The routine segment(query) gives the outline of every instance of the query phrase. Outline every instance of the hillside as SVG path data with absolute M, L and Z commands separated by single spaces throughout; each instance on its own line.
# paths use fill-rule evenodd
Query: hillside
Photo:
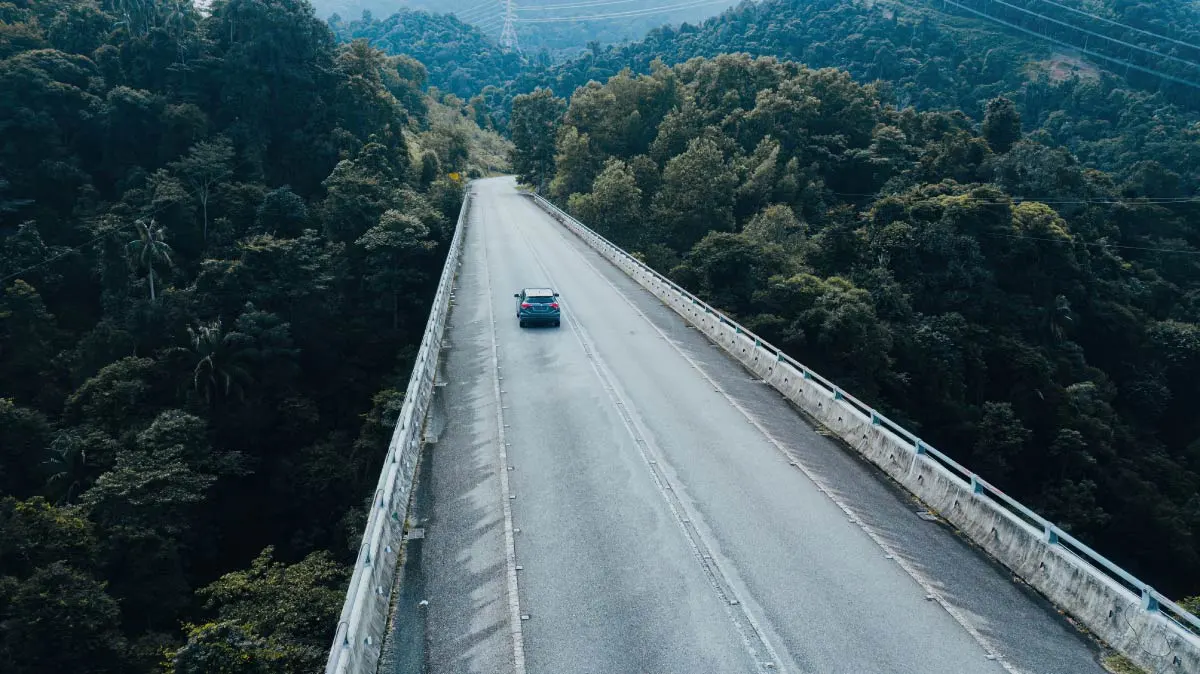
M 960 113 L 894 107 L 889 86 L 857 84 L 845 71 L 817 70 L 771 58 L 725 55 L 654 68 L 651 75 L 622 74 L 577 90 L 567 106 L 547 90 L 514 98 L 511 127 L 516 147 L 515 168 L 585 222 L 804 362 L 891 416 L 1158 587 L 1177 596 L 1200 592 L 1200 423 L 1189 407 L 1200 391 L 1200 201 L 1177 199 L 1197 187 L 1146 156 L 1115 175 L 1085 168 L 1067 152 L 1038 142 L 1046 133 L 1025 134 L 1017 106 L 1001 96 L 986 102 L 981 127 Z
M 428 84 L 466 99 L 480 93 L 486 86 L 502 84 L 514 78 L 526 64 L 520 55 L 501 50 L 493 40 L 477 28 L 450 15 L 403 9 L 383 19 L 361 18 L 350 20 L 335 18 L 330 21 L 330 26 L 341 42 L 365 38 L 373 46 L 393 54 L 411 57 L 424 65 L 428 74 Z
M 532 56 L 544 51 L 550 57 L 573 56 L 587 48 L 590 43 L 604 44 L 617 43 L 640 38 L 656 27 L 701 21 L 734 4 L 735 0 L 693 0 L 689 2 L 666 0 L 533 0 L 515 3 L 516 32 L 520 48 Z M 481 30 L 494 41 L 499 39 L 505 4 L 500 0 L 449 0 L 442 2 L 431 0 L 314 0 L 318 15 L 324 17 L 338 16 L 343 21 L 360 19 L 364 10 L 374 18 L 389 17 L 397 11 L 418 10 L 457 16 Z
M 1017 103 L 1025 130 L 1048 144 L 1066 146 L 1083 164 L 1125 175 L 1141 160 L 1152 158 L 1182 177 L 1181 185 L 1200 183 L 1200 153 L 1194 149 L 1200 136 L 1200 97 L 1194 89 L 1147 89 L 1083 59 L 1077 53 L 1006 31 L 995 24 L 949 14 L 928 6 L 854 0 L 769 0 L 744 4 L 698 26 L 655 30 L 638 43 L 603 48 L 569 61 L 523 72 L 492 109 L 502 128 L 512 95 L 547 85 L 564 98 L 592 79 L 602 82 L 626 68 L 648 74 L 655 59 L 672 66 L 694 57 L 740 52 L 795 61 L 813 68 L 834 67 L 848 71 L 858 82 L 885 81 L 879 92 L 882 101 L 899 107 L 914 106 L 923 110 L 958 110 L 979 123 L 987 100 L 1002 94 Z
M 462 197 L 464 182 L 448 173 L 497 162 L 505 142 L 475 127 L 470 109 L 451 97 L 428 98 L 421 64 L 356 43 L 342 46 L 306 3 L 248 0 L 215 2 L 211 16 L 199 16 L 189 3 L 127 3 L 116 17 L 88 0 L 20 1 L 0 4 L 0 275 L 0 660 L 6 673 L 192 674 L 313 672 L 323 668 L 365 522 L 364 501 L 373 491 Z

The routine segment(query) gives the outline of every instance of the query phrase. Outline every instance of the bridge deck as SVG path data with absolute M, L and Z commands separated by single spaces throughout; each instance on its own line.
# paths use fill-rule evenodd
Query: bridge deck
M 824 674 L 998 674 L 1006 671 L 1054 674 L 1100 673 L 1095 647 L 1045 603 L 943 526 L 917 517 L 919 505 L 884 481 L 878 472 L 812 428 L 776 392 L 757 382 L 655 299 L 515 191 L 511 180 L 478 181 L 450 328 L 445 369 L 447 424 L 422 471 L 430 495 L 416 505 L 427 531 L 411 581 L 421 581 L 429 607 L 398 606 L 397 630 L 425 629 L 427 672 L 492 674 L 515 670 L 509 605 L 504 504 L 510 505 L 518 583 L 526 671 L 539 674 L 661 674 L 777 672 Z M 512 296 L 520 287 L 550 285 L 562 294 L 563 327 L 520 329 Z M 955 615 L 925 597 L 931 590 L 945 598 Z M 512 471 L 500 471 L 501 432 Z M 886 556 L 888 550 L 909 563 L 915 578 Z M 504 498 L 500 472 L 507 473 L 510 499 Z M 799 461 L 816 480 L 789 464 Z

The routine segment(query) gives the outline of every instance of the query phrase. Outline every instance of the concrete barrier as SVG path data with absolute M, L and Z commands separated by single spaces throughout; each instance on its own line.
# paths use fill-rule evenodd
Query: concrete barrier
M 787 355 L 610 242 L 540 196 L 528 195 L 545 211 L 665 303 L 743 365 L 905 487 L 929 507 L 1102 640 L 1149 672 L 1200 674 L 1200 620 L 1147 585 L 894 422 Z
M 421 450 L 423 429 L 433 395 L 439 357 L 456 274 L 461 258 L 465 224 L 471 200 L 469 192 L 464 199 L 422 340 L 373 499 L 362 541 L 325 670 L 327 674 L 376 674 L 386 631 L 394 582 L 401 549 L 416 466 Z

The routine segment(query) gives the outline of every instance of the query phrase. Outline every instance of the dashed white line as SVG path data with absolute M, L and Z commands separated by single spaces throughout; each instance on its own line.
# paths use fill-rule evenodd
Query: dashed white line
M 815 474 L 789 453 L 782 443 L 759 422 L 691 357 L 638 307 L 589 260 L 578 250 L 568 243 L 567 247 L 585 264 L 589 267 L 636 313 L 703 377 L 736 409 L 788 460 L 789 464 L 799 469 L 814 485 L 824 495 L 850 517 L 852 521 L 875 543 L 884 551 L 886 558 L 893 561 L 925 591 L 926 597 L 940 605 L 984 650 L 987 658 L 996 662 L 1009 674 L 1027 674 L 999 655 L 999 649 L 967 620 L 964 615 L 941 596 L 934 587 L 920 576 L 914 567 L 897 554 L 869 527 L 856 519 L 854 512 L 828 489 Z M 559 230 L 559 235 L 566 239 Z
M 489 333 L 491 352 L 493 386 L 496 409 L 497 443 L 504 526 L 507 586 L 510 629 L 512 642 L 515 674 L 526 674 L 522 621 L 529 618 L 520 611 L 517 571 L 521 569 L 516 563 L 515 539 L 511 502 L 516 496 L 510 493 L 508 456 L 506 448 L 510 446 L 505 437 L 505 429 L 509 427 L 503 421 L 502 391 L 500 387 L 498 344 L 495 326 L 490 268 L 488 264 L 485 228 L 480 227 L 480 235 L 483 240 L 482 253 L 488 315 L 491 326 Z

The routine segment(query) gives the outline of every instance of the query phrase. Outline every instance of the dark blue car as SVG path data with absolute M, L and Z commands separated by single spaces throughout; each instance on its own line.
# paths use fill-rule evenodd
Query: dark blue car
M 517 300 L 517 317 L 522 328 L 532 324 L 551 324 L 556 327 L 560 325 L 561 315 L 560 306 L 557 299 L 559 294 L 548 288 L 526 288 L 514 295 Z

